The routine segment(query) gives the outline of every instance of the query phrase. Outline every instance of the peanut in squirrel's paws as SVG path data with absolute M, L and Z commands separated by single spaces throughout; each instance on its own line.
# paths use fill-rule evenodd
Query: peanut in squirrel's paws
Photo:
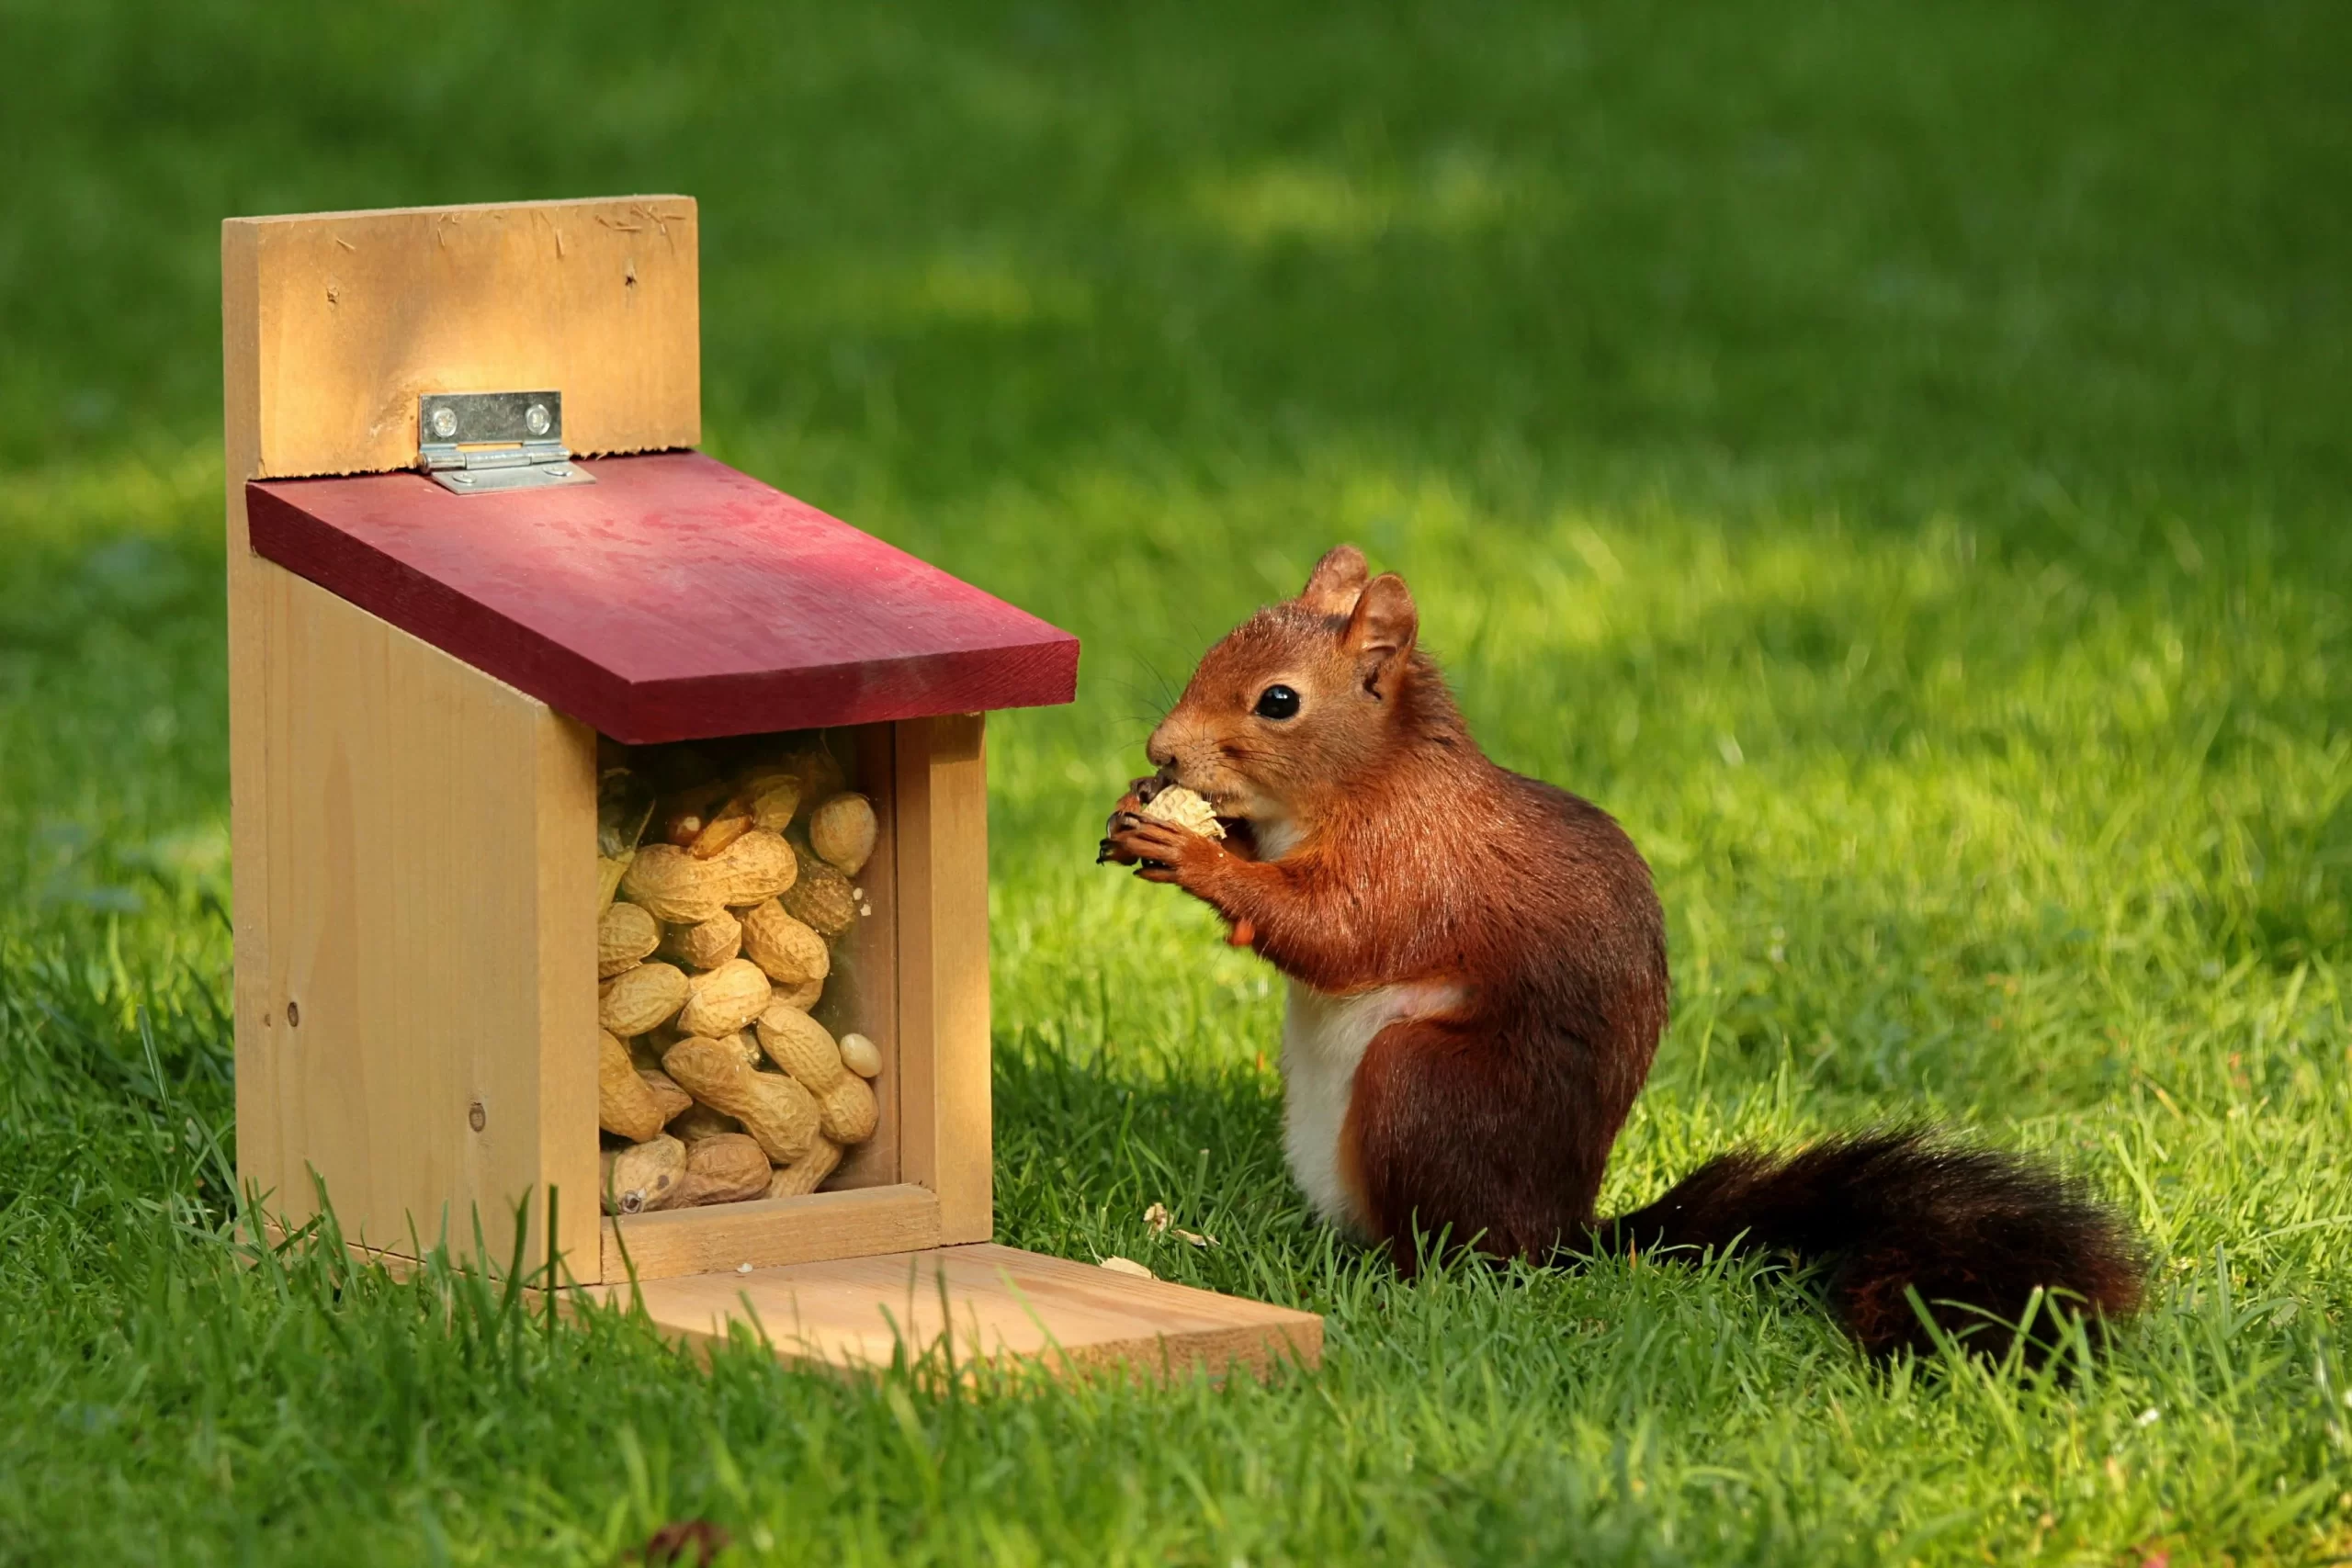
M 1133 857 L 1123 857 L 1114 842 L 1125 826 L 1140 820 L 1139 809 L 1143 802 L 1136 791 L 1153 781 L 1138 780 L 1114 807 L 1106 820 L 1105 836 L 1099 841 L 1097 863 L 1134 864 Z
M 1136 866 L 1139 874 L 1150 880 L 1175 881 L 1181 869 L 1209 847 L 1211 842 L 1170 823 L 1158 821 L 1131 811 L 1118 814 L 1112 820 L 1110 836 L 1103 840 L 1102 857 L 1116 863 Z
M 1144 828 L 1175 829 L 1180 838 L 1156 838 L 1154 841 L 1173 845 L 1187 838 L 1205 841 L 1226 838 L 1226 831 L 1206 800 L 1192 791 L 1151 775 L 1132 781 L 1128 792 L 1114 807 L 1106 826 L 1107 836 L 1099 843 L 1097 863 L 1144 864 L 1148 871 L 1164 870 L 1175 863 L 1180 855 L 1151 853 L 1130 841 Z

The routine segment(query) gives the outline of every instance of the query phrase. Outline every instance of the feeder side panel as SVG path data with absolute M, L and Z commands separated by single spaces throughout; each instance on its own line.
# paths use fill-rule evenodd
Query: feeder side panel
M 982 716 L 964 715 L 899 724 L 899 866 L 902 1179 L 930 1188 L 940 1197 L 942 1238 L 947 1244 L 988 1240 L 993 1233 L 986 776 Z
M 240 1176 L 266 1191 L 272 1215 L 297 1222 L 315 1211 L 314 1171 L 347 1238 L 402 1254 L 446 1239 L 456 1252 L 471 1253 L 477 1222 L 493 1263 L 511 1257 L 516 1203 L 560 1190 L 559 1245 L 588 1266 L 599 1256 L 595 1208 L 594 736 L 585 728 L 300 581 L 273 570 L 252 584 L 267 607 L 259 687 L 261 756 L 246 760 L 243 783 L 258 782 L 266 881 L 238 887 L 241 907 L 258 899 L 264 933 L 260 973 L 240 976 L 255 1016 L 240 1018 Z M 534 1216 L 529 1262 L 544 1259 L 543 1210 Z

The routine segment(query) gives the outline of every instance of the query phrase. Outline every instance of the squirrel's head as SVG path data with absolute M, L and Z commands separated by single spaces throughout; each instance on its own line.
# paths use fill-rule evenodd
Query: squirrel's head
M 1419 615 L 1403 579 L 1392 572 L 1372 577 L 1362 551 L 1343 545 L 1321 558 L 1298 597 L 1262 608 L 1206 652 L 1178 703 L 1151 734 L 1146 751 L 1161 776 L 1204 795 L 1221 818 L 1252 822 L 1261 852 L 1278 856 L 1310 827 L 1322 804 L 1392 758 L 1424 716 L 1411 698 L 1425 688 L 1451 713 L 1432 667 L 1415 651 Z

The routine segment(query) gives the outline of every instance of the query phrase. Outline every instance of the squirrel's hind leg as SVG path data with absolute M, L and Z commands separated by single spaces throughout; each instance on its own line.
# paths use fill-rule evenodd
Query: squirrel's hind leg
M 1606 1137 L 1597 1141 L 1570 1097 L 1476 1018 L 1401 1020 L 1384 1028 L 1367 1045 L 1356 1073 L 1339 1141 L 1339 1168 L 1361 1203 L 1365 1232 L 1389 1245 L 1401 1270 L 1413 1273 L 1423 1247 L 1449 1250 L 1467 1246 L 1494 1257 L 1544 1259 L 1581 1239 L 1590 1223 L 1607 1153 Z

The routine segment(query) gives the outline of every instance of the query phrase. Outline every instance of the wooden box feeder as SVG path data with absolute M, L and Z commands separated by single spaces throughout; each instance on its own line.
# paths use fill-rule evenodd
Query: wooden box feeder
M 308 1219 L 322 1188 L 349 1241 L 398 1263 L 439 1245 L 481 1262 L 558 1258 L 564 1289 L 639 1303 L 667 1333 L 705 1339 L 752 1320 L 784 1355 L 864 1365 L 949 1344 L 959 1359 L 1036 1354 L 1150 1368 L 1317 1359 L 1317 1317 L 993 1245 L 983 714 L 1074 695 L 1075 638 L 692 448 L 700 438 L 696 208 L 662 197 L 231 220 L 223 231 L 239 1178 L 280 1226 Z M 704 1102 L 669 1119 L 663 1070 Z

